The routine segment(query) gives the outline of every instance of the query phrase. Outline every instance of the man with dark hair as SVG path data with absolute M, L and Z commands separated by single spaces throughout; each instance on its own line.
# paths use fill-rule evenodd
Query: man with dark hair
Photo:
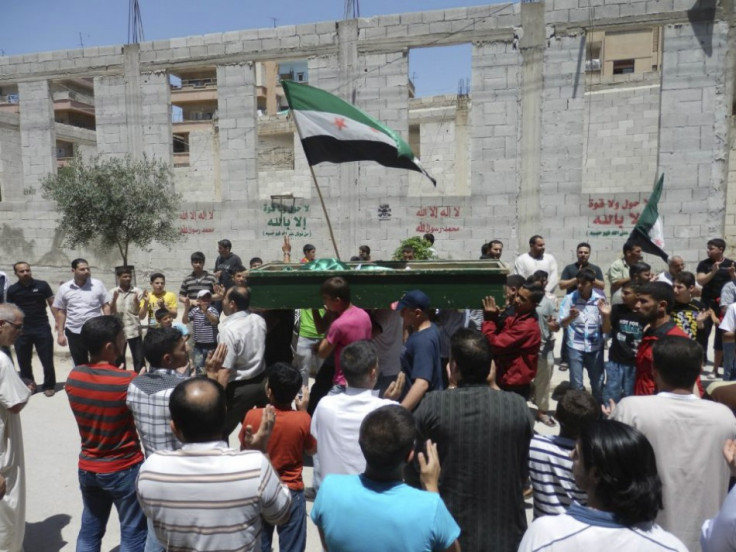
M 369 246 L 367 245 L 363 245 L 359 246 L 359 256 L 361 261 L 366 262 L 372 261 L 371 260 L 371 250 Z
M 547 295 L 553 298 L 555 289 L 558 285 L 559 277 L 557 263 L 554 257 L 550 254 L 545 252 L 545 241 L 543 237 L 539 235 L 534 235 L 529 240 L 529 250 L 515 259 L 513 273 L 520 275 L 525 279 L 529 277 L 537 270 L 545 270 L 548 274 L 548 283 L 545 289 Z
M 148 323 L 148 328 L 154 328 L 159 326 L 156 317 L 156 311 L 160 309 L 164 308 L 170 313 L 171 317 L 175 319 L 178 313 L 178 306 L 176 294 L 165 289 L 166 280 L 164 274 L 160 272 L 155 272 L 150 275 L 151 291 L 145 294 L 139 306 L 147 311 Z
M 736 420 L 732 412 L 723 405 L 699 399 L 692 392 L 702 368 L 703 351 L 699 344 L 684 336 L 666 335 L 655 341 L 653 348 L 653 377 L 660 394 L 653 396 L 624 398 L 614 409 L 613 418 L 637 428 L 647 437 L 655 451 L 657 470 L 662 480 L 663 508 L 657 517 L 657 523 L 683 541 L 689 550 L 699 550 L 700 528 L 705 520 L 715 515 L 728 490 L 729 470 L 720 455 L 724 440 L 736 437 Z M 708 477 L 693 477 L 693 469 Z M 655 284 L 670 287 L 665 283 L 659 282 Z
M 249 268 L 252 269 L 257 268 L 263 265 L 263 260 L 259 257 L 255 256 L 257 257 L 252 257 L 249 261 Z
M 265 368 L 266 324 L 264 319 L 250 311 L 250 291 L 244 287 L 232 286 L 225 294 L 223 302 L 223 311 L 227 318 L 220 324 L 219 343 L 227 345 L 227 354 L 216 378 L 226 390 L 228 411 L 224 437 L 226 439 L 242 420 L 246 412 L 255 406 L 262 407 L 268 403 L 263 383 L 265 379 Z
M 583 268 L 590 268 L 594 270 L 596 277 L 594 283 L 594 289 L 603 290 L 605 286 L 602 270 L 596 265 L 589 262 L 591 251 L 591 246 L 586 242 L 582 242 L 577 245 L 576 251 L 577 261 L 568 265 L 564 268 L 560 278 L 559 285 L 560 289 L 566 290 L 567 295 L 573 293 L 577 288 L 577 274 Z
M 116 268 L 116 274 L 119 285 L 113 289 L 110 301 L 110 313 L 118 317 L 122 321 L 126 339 L 126 346 L 130 347 L 134 371 L 138 374 L 144 366 L 140 319 L 145 317 L 147 308 L 141 305 L 147 296 L 146 292 L 132 285 L 132 267 L 125 266 Z M 125 350 L 123 350 L 123 368 L 126 369 Z
M 313 507 L 311 516 L 319 531 L 324 550 L 350 549 L 358 552 L 380 550 L 396 552 L 412 552 L 420 550 L 459 551 L 460 547 L 457 540 L 460 530 L 437 493 L 440 470 L 435 445 L 427 442 L 427 453 L 418 453 L 422 468 L 421 479 L 427 491 L 415 490 L 402 482 L 402 467 L 414 458 L 415 427 L 411 414 L 400 406 L 384 406 L 367 415 L 360 428 L 359 444 L 365 459 L 365 472 L 360 475 L 331 475 L 324 481 Z
M 635 362 L 636 370 L 634 395 L 651 395 L 655 393 L 656 386 L 653 374 L 653 361 L 652 350 L 656 341 L 667 335 L 688 337 L 671 318 L 670 314 L 674 303 L 674 294 L 672 286 L 663 282 L 651 282 L 638 288 L 634 311 L 640 313 L 641 321 L 645 326 L 644 334 L 637 350 Z
M 503 250 L 503 243 L 499 240 L 495 239 L 488 242 L 489 247 L 488 252 L 488 257 L 491 259 L 500 260 Z
M 232 269 L 237 266 L 242 266 L 243 264 L 239 256 L 231 252 L 232 246 L 231 240 L 223 239 L 217 242 L 218 251 L 218 255 L 216 259 L 213 274 L 220 284 L 224 286 L 226 289 L 232 286 Z
M 318 450 L 314 460 L 314 485 L 317 489 L 328 474 L 357 474 L 362 472 L 365 467 L 365 461 L 358 446 L 358 436 L 360 425 L 368 413 L 384 405 L 395 404 L 392 400 L 380 398 L 372 393 L 378 376 L 378 359 L 376 347 L 369 340 L 360 340 L 349 344 L 342 350 L 340 359 L 347 385 L 345 392 L 326 396 L 320 400 L 314 412 L 311 423 L 311 431 L 318 443 Z M 386 392 L 389 397 L 393 397 L 403 380 L 401 376 Z
M 17 262 L 13 267 L 19 281 L 9 287 L 7 294 L 8 302 L 16 305 L 24 313 L 24 331 L 17 336 L 14 344 L 21 377 L 32 392 L 36 390 L 32 368 L 32 355 L 34 344 L 39 360 L 42 364 L 44 376 L 43 389 L 45 396 L 50 397 L 54 396 L 55 392 L 56 379 L 53 352 L 54 341 L 47 315 L 47 306 L 52 307 L 54 295 L 48 283 L 44 281 L 33 279 L 30 265 L 25 262 Z
M 618 259 L 612 263 L 607 273 L 610 285 L 611 304 L 619 304 L 621 301 L 620 289 L 623 284 L 630 280 L 629 271 L 629 267 L 642 259 L 642 250 L 640 246 L 628 240 L 623 246 L 623 257 Z
M 483 299 L 484 319 L 481 330 L 491 345 L 496 366 L 496 382 L 501 389 L 516 392 L 527 400 L 530 395 L 532 381 L 536 375 L 541 337 L 541 333 L 536 316 L 536 308 L 544 295 L 544 288 L 535 284 L 523 284 L 516 295 L 514 306 L 514 313 L 500 322 L 500 310 L 492 296 L 488 296 Z
M 536 435 L 531 439 L 529 457 L 529 472 L 533 490 L 534 518 L 546 515 L 556 515 L 564 513 L 574 500 L 582 505 L 587 505 L 586 494 L 578 488 L 574 481 L 571 455 L 582 426 L 600 417 L 600 406 L 590 393 L 584 390 L 569 389 L 557 403 L 556 416 L 560 424 L 560 436 L 546 435 Z
M 101 281 L 92 278 L 88 262 L 84 259 L 78 258 L 71 262 L 73 279 L 61 285 L 54 299 L 52 310 L 56 320 L 57 344 L 63 347 L 68 345 L 72 359 L 75 365 L 87 364 L 88 360 L 88 352 L 83 343 L 80 334 L 83 326 L 86 321 L 101 314 L 110 315 L 110 306 L 108 300 L 108 293 Z
M 671 314 L 672 318 L 678 326 L 692 339 L 697 340 L 698 333 L 704 326 L 706 319 L 712 316 L 711 311 L 707 308 L 705 304 L 698 300 L 693 298 L 693 293 L 695 290 L 695 277 L 691 272 L 681 271 L 673 277 L 674 305 Z
M 113 315 L 92 317 L 83 324 L 80 337 L 90 356 L 90 364 L 76 365 L 68 376 L 65 387 L 81 438 L 81 452 L 79 456 L 79 480 L 84 506 L 77 546 L 81 550 L 99 550 L 113 503 L 117 509 L 121 526 L 121 550 L 142 551 L 146 540 L 146 519 L 136 499 L 135 482 L 143 458 L 132 414 L 126 405 L 127 391 L 130 383 L 136 376 L 135 372 L 118 369 L 125 345 L 125 336 L 121 321 Z
M 720 306 L 720 295 L 724 285 L 730 281 L 735 274 L 734 269 L 735 265 L 733 261 L 724 256 L 726 242 L 718 237 L 707 241 L 707 258 L 699 262 L 696 269 L 696 275 L 697 281 L 702 287 L 701 299 L 708 308 L 712 309 L 714 313 L 721 313 Z M 713 374 L 717 375 L 719 367 L 723 358 L 722 343 L 722 332 L 717 328 L 714 343 L 713 367 Z M 709 320 L 705 320 L 703 329 L 698 335 L 698 341 L 703 348 L 707 359 L 708 355 L 708 343 L 713 323 Z
M 200 291 L 205 290 L 209 291 L 212 297 L 212 301 L 219 301 L 223 298 L 220 294 L 220 288 L 217 277 L 204 270 L 205 256 L 202 252 L 197 251 L 191 254 L 191 258 L 192 272 L 182 282 L 179 295 L 179 301 L 185 303 L 186 298 L 190 299 L 189 308 L 195 308 L 198 304 L 197 298 Z
M 433 234 L 431 233 L 425 233 L 423 236 L 423 240 L 429 243 L 430 247 L 428 249 L 432 256 L 432 258 L 436 258 L 437 257 L 437 253 L 435 247 L 434 249 L 435 238 Z
M 258 549 L 262 518 L 275 526 L 288 521 L 291 502 L 290 495 L 264 454 L 258 450 L 234 451 L 221 439 L 226 425 L 226 397 L 223 388 L 209 378 L 194 378 L 179 384 L 171 394 L 169 406 L 173 433 L 184 445 L 177 451 L 157 451 L 144 462 L 137 483 L 138 498 L 146 514 L 152 521 L 159 541 L 169 550 L 194 550 L 201 551 Z M 267 408 L 258 434 L 251 441 L 264 451 L 273 425 L 273 408 Z
M 567 328 L 567 340 L 564 344 L 567 350 L 570 373 L 570 384 L 573 389 L 584 389 L 584 368 L 589 376 L 592 394 L 596 400 L 602 403 L 602 389 L 604 372 L 603 355 L 603 334 L 602 329 L 603 321 L 600 308 L 606 305 L 605 296 L 593 287 L 597 276 L 591 268 L 587 267 L 580 270 L 576 277 L 578 283 L 576 291 L 564 298 L 560 307 L 558 322 L 563 328 Z
M 449 368 L 451 385 L 457 388 L 429 393 L 414 413 L 419 433 L 419 444 L 429 439 L 437 443 L 441 465 L 445 467 L 439 491 L 448 508 L 461 527 L 460 543 L 463 550 L 516 550 L 526 526 L 522 489 L 527 476 L 528 447 L 532 432 L 532 420 L 525 402 L 520 396 L 489 387 L 488 380 L 493 378 L 491 346 L 483 334 L 475 330 L 460 329 L 452 336 Z M 407 470 L 407 479 L 413 486 L 418 484 L 417 464 L 411 464 Z M 487 469 L 490 464 L 498 469 Z
M 413 246 L 406 244 L 402 249 L 402 260 L 405 261 L 410 261 L 415 259 L 415 251 L 413 247 Z
M 648 283 L 652 280 L 651 267 L 649 264 L 642 261 L 635 262 L 629 268 L 629 279 L 636 285 L 642 285 Z
M 442 377 L 440 331 L 430 319 L 431 299 L 420 290 L 409 290 L 398 301 L 395 308 L 402 317 L 404 330 L 410 332 L 401 355 L 402 372 L 406 375 L 406 386 L 401 404 L 411 411 L 415 409 L 422 399 L 430 391 L 444 389 Z

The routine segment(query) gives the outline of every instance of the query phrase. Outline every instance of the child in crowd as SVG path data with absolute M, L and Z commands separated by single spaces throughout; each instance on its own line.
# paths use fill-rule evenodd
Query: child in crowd
M 299 370 L 286 363 L 280 362 L 273 365 L 269 370 L 266 391 L 270 403 L 275 408 L 275 422 L 267 447 L 269 457 L 282 482 L 289 488 L 292 499 L 291 512 L 289 521 L 278 527 L 280 552 L 304 552 L 306 544 L 306 508 L 302 475 L 304 454 L 313 455 L 317 449 L 317 443 L 310 431 L 311 418 L 306 411 L 309 399 L 308 388 L 302 385 L 302 378 Z M 263 408 L 249 410 L 244 418 L 239 436 L 242 450 L 248 448 L 247 433 L 254 434 L 258 431 L 263 414 Z M 274 527 L 264 521 L 261 536 L 261 551 L 271 551 Z M 292 409 L 292 401 L 296 402 L 297 410 Z M 303 398 L 296 397 L 301 389 Z
M 219 313 L 212 305 L 212 296 L 209 290 L 200 290 L 197 295 L 197 305 L 190 308 L 190 301 L 188 297 L 184 299 L 185 310 L 182 319 L 183 324 L 188 324 L 191 320 L 194 336 L 193 361 L 196 375 L 204 375 L 205 361 L 209 352 L 214 350 L 217 345 L 217 341 L 219 318 Z
M 156 324 L 162 328 L 173 327 L 181 333 L 185 343 L 191 337 L 186 325 L 174 321 L 174 319 L 169 311 L 165 308 L 160 308 L 155 313 Z
M 707 319 L 711 317 L 713 313 L 709 310 L 705 304 L 698 300 L 693 298 L 693 293 L 696 289 L 695 281 L 695 276 L 690 272 L 686 271 L 682 271 L 673 277 L 673 289 L 675 296 L 675 302 L 671 312 L 671 319 L 692 339 L 697 340 L 698 331 L 703 329 Z M 719 320 L 714 317 L 713 322 L 718 324 Z
M 570 453 L 574 448 L 582 426 L 601 417 L 599 406 L 591 394 L 586 391 L 570 389 L 566 392 L 558 402 L 555 415 L 560 425 L 560 436 L 535 435 L 530 442 L 529 463 L 529 470 L 533 491 L 534 518 L 546 515 L 556 515 L 564 513 L 573 500 L 585 506 L 587 500 L 586 495 L 576 486 L 572 470 L 573 462 Z

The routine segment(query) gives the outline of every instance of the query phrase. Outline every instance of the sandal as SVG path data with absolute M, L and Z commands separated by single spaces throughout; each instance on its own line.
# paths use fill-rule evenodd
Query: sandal
M 545 425 L 549 427 L 553 427 L 557 425 L 557 423 L 552 416 L 551 416 L 544 414 L 538 417 L 537 418 L 537 422 L 538 421 Z

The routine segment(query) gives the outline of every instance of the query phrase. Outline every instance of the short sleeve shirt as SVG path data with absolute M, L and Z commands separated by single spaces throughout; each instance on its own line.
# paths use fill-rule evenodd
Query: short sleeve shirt
M 61 285 L 53 303 L 53 307 L 66 312 L 66 320 L 65 329 L 75 334 L 81 333 L 82 326 L 89 319 L 101 315 L 101 310 L 108 300 L 108 293 L 101 281 L 90 278 L 80 287 L 72 280 Z
M 567 280 L 575 278 L 580 269 L 577 263 L 573 263 L 568 265 L 564 268 L 560 280 Z M 589 263 L 583 268 L 588 268 L 592 269 L 595 273 L 597 279 L 603 282 L 604 278 L 601 268 L 596 265 Z M 576 287 L 572 286 L 566 290 L 566 294 L 569 294 L 575 291 Z
M 704 303 L 717 311 L 719 298 L 721 291 L 725 284 L 731 280 L 730 276 L 727 269 L 735 263 L 731 259 L 724 258 L 719 267 L 719 269 L 711 280 L 703 286 L 701 296 Z M 700 274 L 708 274 L 712 270 L 714 263 L 713 259 L 708 258 L 698 263 L 696 271 Z
M 611 307 L 611 345 L 609 351 L 609 360 L 621 364 L 626 364 L 633 365 L 635 362 L 636 352 L 643 335 L 643 330 L 644 326 L 639 313 L 633 311 L 623 304 L 618 304 Z
M 412 333 L 407 340 L 401 358 L 402 369 L 405 373 L 407 390 L 419 377 L 429 382 L 429 391 L 444 389 L 441 372 L 440 349 L 440 332 L 432 322 L 429 327 L 423 330 Z
M 147 315 L 148 317 L 148 324 L 150 328 L 160 327 L 155 317 L 155 312 L 160 308 L 159 301 L 163 300 L 163 308 L 170 310 L 178 310 L 178 300 L 176 294 L 166 290 L 163 295 L 159 297 L 150 292 L 148 296 L 149 303 Z M 141 300 L 139 307 L 143 307 L 145 301 Z
M 331 324 L 326 336 L 327 342 L 334 346 L 335 372 L 333 383 L 340 385 L 346 385 L 346 381 L 343 374 L 340 363 L 340 354 L 343 348 L 349 344 L 358 340 L 371 339 L 372 333 L 372 326 L 369 315 L 363 310 L 353 305 L 351 305 Z
M 16 304 L 25 315 L 24 324 L 28 329 L 35 328 L 49 327 L 48 317 L 46 308 L 48 299 L 54 295 L 48 283 L 44 281 L 32 279 L 28 286 L 23 286 L 19 281 L 9 287 L 7 295 L 8 302 Z

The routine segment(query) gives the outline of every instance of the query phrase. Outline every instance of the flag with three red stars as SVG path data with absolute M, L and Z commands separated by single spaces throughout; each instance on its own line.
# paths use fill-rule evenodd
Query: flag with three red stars
M 406 142 L 395 132 L 377 120 L 336 96 L 317 88 L 289 81 L 282 81 L 281 83 L 294 118 L 308 162 L 312 166 L 325 162 L 338 163 L 358 161 L 374 161 L 386 167 L 409 169 L 422 173 L 436 186 L 436 180 L 427 173 Z

